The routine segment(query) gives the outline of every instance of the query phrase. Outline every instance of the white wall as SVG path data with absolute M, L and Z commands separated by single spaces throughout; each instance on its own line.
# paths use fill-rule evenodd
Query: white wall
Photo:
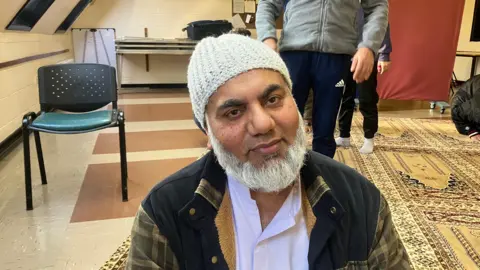
M 474 12 L 475 0 L 465 0 L 465 4 L 464 11 L 457 50 L 460 51 L 473 51 L 480 52 L 480 42 L 470 42 L 470 36 L 472 27 L 473 17 Z M 471 58 L 457 57 L 455 63 L 454 71 L 457 76 L 458 80 L 466 80 L 469 78 L 471 69 Z M 477 61 L 476 74 L 480 74 L 480 59 Z
M 19 59 L 24 57 L 68 49 L 70 52 L 9 67 L 0 69 L 0 142 L 8 136 L 20 126 L 22 117 L 26 112 L 32 111 L 37 112 L 39 109 L 39 98 L 37 80 L 37 72 L 38 68 L 45 65 L 54 64 L 64 60 L 72 58 L 72 51 L 71 38 L 70 34 L 58 35 L 48 35 L 17 32 L 0 32 L 0 62 L 4 62 Z
M 232 0 L 103 0 L 97 0 L 88 7 L 74 24 L 73 28 L 115 28 L 117 37 L 127 36 L 144 37 L 144 28 L 148 28 L 149 37 L 160 38 L 184 38 L 187 34 L 181 31 L 190 21 L 209 19 L 231 19 Z M 151 83 L 186 83 L 186 70 L 189 56 L 163 56 L 157 55 L 149 56 L 150 72 L 145 71 L 145 55 L 127 55 L 124 59 L 122 84 Z
M 39 67 L 46 65 L 54 64 L 73 57 L 72 51 L 71 34 L 52 35 L 40 34 L 38 33 L 54 33 L 58 26 L 70 12 L 72 7 L 80 0 L 58 0 L 53 3 L 49 11 L 42 17 L 34 28 L 36 33 L 11 31 L 5 30 L 5 28 L 25 3 L 27 0 L 8 0 L 8 5 L 5 0 L 0 11 L 0 62 L 6 62 L 40 54 L 47 53 L 69 49 L 69 52 L 54 56 L 28 62 L 5 68 L 0 69 L 0 141 L 2 141 L 18 128 L 21 126 L 21 119 L 26 112 L 32 111 L 37 112 L 39 109 L 39 98 L 37 80 L 37 71 Z

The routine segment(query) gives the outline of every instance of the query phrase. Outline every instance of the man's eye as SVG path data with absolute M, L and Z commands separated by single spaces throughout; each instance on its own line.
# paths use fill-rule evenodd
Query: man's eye
M 274 97 L 270 97 L 268 100 L 268 103 L 271 104 L 276 104 L 280 99 L 280 98 L 276 96 L 272 96 Z
M 239 116 L 240 114 L 240 110 L 236 109 L 234 110 L 232 110 L 227 113 L 227 116 L 231 118 L 234 118 Z

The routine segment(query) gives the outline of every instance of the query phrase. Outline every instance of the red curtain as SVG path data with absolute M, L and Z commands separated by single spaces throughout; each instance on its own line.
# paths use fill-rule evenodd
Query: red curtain
M 452 75 L 465 0 L 390 0 L 390 21 L 392 45 L 393 49 L 391 56 L 391 69 L 379 77 L 378 91 L 381 99 L 442 101 L 447 101 L 449 94 L 449 85 Z

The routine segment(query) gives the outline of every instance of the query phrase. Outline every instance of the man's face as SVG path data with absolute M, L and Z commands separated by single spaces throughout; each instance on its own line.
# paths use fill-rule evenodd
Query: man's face
M 247 187 L 252 190 L 264 192 L 278 192 L 288 187 L 298 178 L 300 170 L 303 165 L 306 149 L 306 139 L 304 127 L 289 89 L 282 76 L 276 72 L 267 70 L 254 70 L 235 77 L 222 86 L 210 99 L 207 109 L 207 133 L 218 161 L 228 174 Z
M 295 143 L 300 120 L 297 108 L 289 88 L 281 74 L 272 70 L 256 69 L 242 74 L 230 80 L 219 88 L 210 98 L 206 111 L 209 129 L 209 134 L 213 135 L 226 151 L 232 154 L 243 163 L 248 162 L 256 168 L 260 168 L 269 160 L 286 158 L 288 148 Z

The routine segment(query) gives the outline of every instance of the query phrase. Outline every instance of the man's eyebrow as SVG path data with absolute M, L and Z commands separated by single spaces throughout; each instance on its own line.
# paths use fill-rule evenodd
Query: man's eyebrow
M 245 102 L 242 101 L 237 99 L 232 99 L 225 101 L 223 104 L 218 107 L 217 111 L 221 111 L 232 107 L 240 107 L 245 105 Z
M 270 85 L 266 87 L 264 91 L 259 97 L 259 99 L 264 100 L 268 98 L 272 93 L 278 90 L 284 90 L 282 86 L 278 84 L 270 84 Z

